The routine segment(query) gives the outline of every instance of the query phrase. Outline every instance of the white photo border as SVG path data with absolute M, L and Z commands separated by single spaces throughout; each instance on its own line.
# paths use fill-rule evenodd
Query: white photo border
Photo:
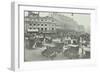
M 24 70 L 25 68 L 25 70 L 40 69 L 54 68 L 57 67 L 57 68 L 66 67 L 66 68 L 69 67 L 78 66 L 82 66 L 95 65 L 96 63 L 96 57 L 95 57 L 96 55 L 95 40 L 96 23 L 96 8 L 94 7 L 77 6 L 73 5 L 67 6 L 66 4 L 66 7 L 60 6 L 48 6 L 38 5 L 34 5 L 31 3 L 21 3 L 15 2 L 11 5 L 13 6 L 12 11 L 14 16 L 12 20 L 12 26 L 13 24 L 12 28 L 13 32 L 12 31 L 13 36 L 13 40 L 12 43 L 13 41 L 12 45 L 13 45 L 11 52 L 12 50 L 12 56 L 13 54 L 11 61 L 12 59 L 11 69 L 16 71 L 20 70 Z M 38 61 L 28 62 L 24 62 L 24 12 L 25 10 L 36 11 L 46 11 L 50 12 L 48 11 L 52 12 L 50 11 L 55 12 L 64 12 L 79 13 L 87 13 L 91 14 L 91 59 L 85 59 L 69 60 L 63 60 L 47 61 Z

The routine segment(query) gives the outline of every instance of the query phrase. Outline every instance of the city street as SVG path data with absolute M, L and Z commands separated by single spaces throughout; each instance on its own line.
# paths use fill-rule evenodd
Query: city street
M 60 13 L 50 12 L 52 13 L 44 12 L 39 12 L 29 11 L 25 11 L 24 22 L 25 23 L 24 26 L 25 26 L 24 29 L 24 54 L 25 56 L 24 61 L 35 61 L 50 60 L 54 60 L 71 59 L 83 59 L 90 58 L 90 31 L 89 26 L 84 25 L 83 23 L 81 24 L 79 24 L 76 20 L 76 18 L 72 18 L 76 15 L 76 16 L 80 18 L 79 21 L 84 18 L 84 16 L 84 15 L 78 14 L 79 15 L 74 14 L 74 16 L 70 13 L 70 17 L 66 15 L 68 13 Z M 85 15 L 87 19 L 85 20 L 88 20 L 88 23 L 86 24 L 90 24 L 89 23 L 89 18 L 90 20 L 89 15 Z M 43 15 L 45 16 L 41 17 L 41 13 L 45 14 Z M 82 15 L 83 17 L 81 17 Z
M 39 61 L 42 60 L 40 61 L 45 60 L 51 60 L 51 59 L 42 55 L 41 54 L 42 51 L 41 48 L 36 49 L 32 50 L 34 49 L 25 49 L 25 55 L 24 53 L 25 57 L 25 61 Z M 53 60 L 59 60 L 68 59 L 62 55 L 62 53 L 58 54 Z

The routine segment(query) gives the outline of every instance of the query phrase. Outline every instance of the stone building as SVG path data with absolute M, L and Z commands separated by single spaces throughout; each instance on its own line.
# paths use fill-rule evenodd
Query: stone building
M 44 33 L 49 33 L 57 31 L 56 30 L 56 24 L 54 19 L 52 19 L 54 18 L 49 16 L 41 17 L 39 14 L 39 12 L 35 13 L 35 12 L 28 11 L 28 15 L 24 17 L 24 29 L 25 33 L 29 32 L 33 32 Z

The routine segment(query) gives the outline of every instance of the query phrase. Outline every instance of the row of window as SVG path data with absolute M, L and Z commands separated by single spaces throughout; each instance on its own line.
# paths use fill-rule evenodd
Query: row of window
M 43 20 L 45 19 L 41 19 L 41 21 L 48 21 L 47 19 Z M 54 20 L 48 20 L 50 21 L 54 22 Z
M 42 30 L 42 31 L 45 30 L 45 31 L 48 30 L 47 28 L 37 28 L 38 30 Z M 29 28 L 31 31 L 32 29 L 36 29 L 36 28 Z M 54 28 L 51 28 L 51 30 L 54 30 Z M 50 29 L 49 29 L 50 30 Z
M 41 26 L 39 25 L 43 26 L 47 26 L 47 24 L 29 24 L 30 26 L 34 25 L 35 26 Z M 53 24 L 52 26 L 54 26 Z
M 29 24 L 31 27 L 32 25 L 37 26 L 35 25 L 39 26 L 40 24 Z M 43 24 L 41 24 L 41 26 L 43 26 Z M 44 25 L 46 26 L 48 25 L 46 24 Z
M 40 19 L 25 19 L 25 21 L 50 21 L 54 22 L 54 20 L 44 19 L 38 20 Z

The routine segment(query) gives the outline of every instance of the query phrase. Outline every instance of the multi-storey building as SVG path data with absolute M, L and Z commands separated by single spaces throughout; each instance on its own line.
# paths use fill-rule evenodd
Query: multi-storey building
M 38 13 L 28 12 L 28 15 L 24 17 L 24 24 L 25 28 L 24 26 L 25 33 L 30 32 L 35 32 L 42 33 L 40 32 L 44 33 L 48 33 L 55 32 L 56 28 L 56 24 L 54 18 L 50 16 L 40 17 L 39 15 L 39 11 Z

